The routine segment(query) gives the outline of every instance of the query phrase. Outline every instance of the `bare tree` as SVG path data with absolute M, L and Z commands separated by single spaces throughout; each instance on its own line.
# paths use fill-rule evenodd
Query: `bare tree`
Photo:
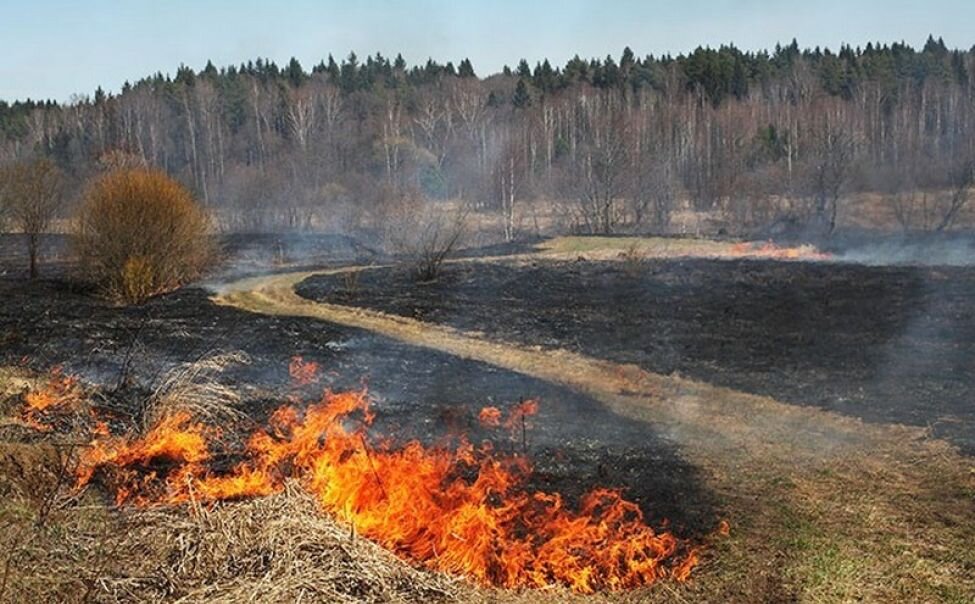
M 632 190 L 632 204 L 633 220 L 636 226 L 651 225 L 658 228 L 663 228 L 668 226 L 675 208 L 677 199 L 677 193 L 670 165 L 651 157 L 643 157 L 634 174 Z
M 315 125 L 317 105 L 314 96 L 314 91 L 307 87 L 289 89 L 286 98 L 286 117 L 289 130 L 298 149 L 303 153 L 307 150 L 310 134 Z
M 422 282 L 433 281 L 440 275 L 444 261 L 459 245 L 467 227 L 467 208 L 462 206 L 453 209 L 441 207 L 425 198 L 417 189 L 405 189 L 394 193 L 386 202 L 389 206 L 385 218 L 389 232 L 387 236 L 388 244 L 392 251 L 400 255 L 417 281 Z
M 597 117 L 591 140 L 580 158 L 582 164 L 578 172 L 583 219 L 590 233 L 613 234 L 619 218 L 619 210 L 617 205 L 628 188 L 628 177 L 632 174 L 631 159 L 626 139 L 627 129 L 624 116 L 607 112 Z
M 502 216 L 503 231 L 505 242 L 514 240 L 515 222 L 515 205 L 524 188 L 527 175 L 524 155 L 519 141 L 514 138 L 510 138 L 505 141 L 495 168 L 495 183 Z
M 830 235 L 835 231 L 839 199 L 844 188 L 851 176 L 854 156 L 854 146 L 851 136 L 844 131 L 832 128 L 827 124 L 818 135 L 814 145 L 814 149 L 809 168 L 808 193 L 812 200 L 812 218 L 824 231 L 826 235 Z
M 935 230 L 941 232 L 951 227 L 960 212 L 969 202 L 970 190 L 975 182 L 975 157 L 967 157 L 957 162 L 950 171 L 950 176 L 953 186 L 953 190 L 946 210 L 942 219 Z
M 38 274 L 37 264 L 41 234 L 47 232 L 62 205 L 63 176 L 61 172 L 50 160 L 42 159 L 14 164 L 5 169 L 2 180 L 5 184 L 2 189 L 3 202 L 8 214 L 20 231 L 25 236 L 27 245 L 29 277 L 34 280 Z

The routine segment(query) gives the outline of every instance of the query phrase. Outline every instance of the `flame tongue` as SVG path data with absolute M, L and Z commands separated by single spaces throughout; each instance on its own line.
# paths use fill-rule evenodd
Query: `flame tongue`
M 678 557 L 679 543 L 670 533 L 657 533 L 644 523 L 639 506 L 623 499 L 618 491 L 598 488 L 582 498 L 578 511 L 569 510 L 559 493 L 534 492 L 525 487 L 532 468 L 524 457 L 496 455 L 489 445 L 477 449 L 463 439 L 456 450 L 428 447 L 414 441 L 397 448 L 386 442 L 372 444 L 365 431 L 373 419 L 365 392 L 325 393 L 322 400 L 303 409 L 284 405 L 271 416 L 267 428 L 256 431 L 247 441 L 242 460 L 227 473 L 215 474 L 208 464 L 214 458 L 209 447 L 221 437 L 219 431 L 194 422 L 186 413 L 166 417 L 139 439 L 99 436 L 82 458 L 76 480 L 80 488 L 101 471 L 111 476 L 117 504 L 179 503 L 191 499 L 213 501 L 265 495 L 281 490 L 287 478 L 299 479 L 317 498 L 325 510 L 352 524 L 359 533 L 434 570 L 466 575 L 483 584 L 507 587 L 541 587 L 561 583 L 581 592 L 636 587 L 668 575 L 683 581 L 696 561 L 693 551 Z M 507 423 L 520 423 L 538 408 L 532 400 L 513 410 Z M 499 414 L 489 413 L 490 422 L 501 424 Z
M 822 252 L 810 245 L 804 245 L 793 247 L 786 247 L 780 246 L 771 241 L 762 243 L 752 242 L 746 242 L 734 244 L 728 250 L 727 255 L 734 257 L 786 260 L 815 260 L 819 261 L 832 259 L 831 254 Z

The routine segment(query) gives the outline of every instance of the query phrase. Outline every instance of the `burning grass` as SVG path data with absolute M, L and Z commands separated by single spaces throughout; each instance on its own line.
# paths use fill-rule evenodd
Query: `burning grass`
M 116 505 L 182 504 L 265 496 L 282 491 L 287 479 L 295 479 L 312 493 L 325 511 L 350 524 L 357 532 L 430 569 L 470 577 L 480 584 L 511 588 L 565 585 L 583 593 L 639 587 L 667 577 L 685 581 L 697 558 L 693 551 L 682 553 L 681 543 L 669 533 L 657 533 L 643 522 L 642 510 L 612 489 L 597 489 L 583 496 L 579 511 L 572 511 L 560 494 L 527 490 L 532 467 L 525 457 L 497 455 L 489 443 L 476 447 L 461 437 L 456 449 L 426 447 L 415 441 L 400 445 L 387 438 L 373 442 L 367 430 L 373 419 L 365 392 L 326 393 L 317 404 L 283 406 L 273 413 L 268 426 L 249 435 L 242 460 L 225 474 L 215 473 L 211 465 L 220 430 L 197 421 L 185 411 L 166 416 L 139 438 L 100 436 L 80 457 L 76 487 L 82 487 L 100 474 L 113 493 Z M 502 425 L 523 427 L 527 410 L 519 405 Z
M 697 561 L 697 552 L 667 532 L 657 532 L 644 522 L 641 510 L 614 489 L 596 488 L 582 497 L 578 507 L 571 506 L 560 494 L 531 490 L 531 462 L 524 456 L 498 453 L 489 442 L 474 446 L 461 434 L 435 448 L 371 434 L 373 415 L 366 392 L 325 393 L 317 403 L 294 400 L 272 412 L 267 425 L 242 438 L 206 420 L 220 415 L 195 415 L 190 409 L 213 409 L 212 388 L 172 386 L 175 382 L 195 384 L 200 371 L 184 367 L 166 381 L 162 392 L 180 391 L 190 403 L 151 406 L 145 411 L 155 419 L 144 429 L 117 435 L 99 429 L 71 469 L 75 484 L 69 497 L 76 500 L 94 480 L 106 487 L 125 517 L 130 506 L 145 510 L 134 517 L 156 513 L 172 515 L 159 509 L 186 504 L 196 518 L 213 518 L 209 505 L 221 502 L 270 497 L 304 506 L 309 500 L 357 534 L 426 569 L 468 578 L 485 587 L 522 588 L 565 588 L 582 593 L 628 589 L 648 585 L 662 578 L 685 582 Z M 524 433 L 539 404 L 526 400 L 507 411 L 487 410 L 480 415 L 496 418 L 499 430 Z M 311 365 L 296 358 L 291 365 L 292 374 L 305 386 L 313 380 Z M 265 555 L 277 559 L 275 547 Z

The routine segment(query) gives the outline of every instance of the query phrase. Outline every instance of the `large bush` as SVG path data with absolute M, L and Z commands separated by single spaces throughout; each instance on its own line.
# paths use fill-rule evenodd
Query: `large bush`
M 126 168 L 112 171 L 96 179 L 89 187 L 84 197 L 77 226 L 77 249 L 82 269 L 89 278 L 109 295 L 123 302 L 140 302 L 155 294 L 173 289 L 199 276 L 213 257 L 206 215 L 187 189 L 161 171 L 141 168 Z

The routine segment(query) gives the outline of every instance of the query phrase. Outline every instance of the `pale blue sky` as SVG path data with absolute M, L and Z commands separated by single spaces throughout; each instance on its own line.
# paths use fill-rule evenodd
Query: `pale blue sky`
M 379 51 L 390 57 L 401 51 L 410 64 L 432 57 L 442 62 L 470 57 L 479 76 L 489 74 L 524 57 L 532 63 L 546 56 L 559 65 L 576 53 L 583 57 L 617 55 L 628 44 L 637 55 L 685 52 L 699 46 L 733 42 L 745 49 L 766 48 L 798 38 L 802 47 L 836 46 L 845 41 L 859 46 L 869 41 L 904 41 L 920 47 L 930 32 L 944 37 L 949 47 L 970 48 L 975 42 L 975 0 L 802 0 L 683 0 L 679 2 L 584 0 L 475 2 L 470 0 L 363 1 L 149 0 L 0 0 L 0 99 L 51 98 L 62 101 L 76 93 L 91 94 L 97 85 L 116 92 L 125 80 L 135 80 L 157 71 L 172 73 L 181 62 L 200 70 L 208 58 L 219 66 L 265 56 L 282 64 L 295 55 L 307 69 L 332 52 L 338 60 L 353 50 L 361 56 Z

